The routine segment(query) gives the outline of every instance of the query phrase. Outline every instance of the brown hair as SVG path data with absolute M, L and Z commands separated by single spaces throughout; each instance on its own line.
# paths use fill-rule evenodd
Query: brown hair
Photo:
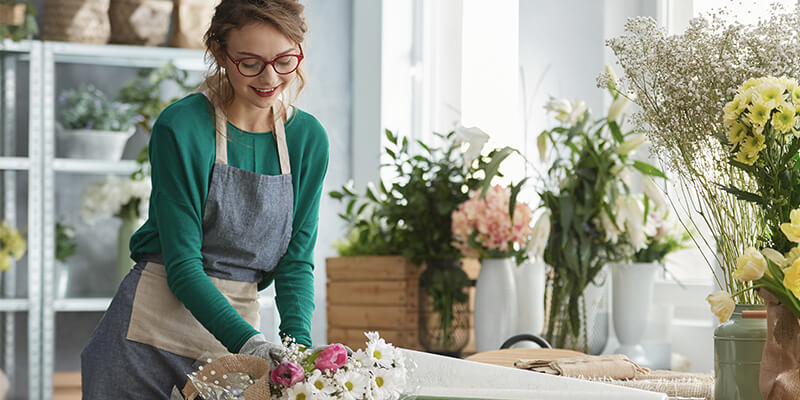
M 216 42 L 220 48 L 225 48 L 230 31 L 240 28 L 251 23 L 265 23 L 273 26 L 293 42 L 303 44 L 307 27 L 303 14 L 304 6 L 297 0 L 221 0 L 217 6 L 209 28 L 204 36 L 204 40 L 206 48 L 206 57 L 211 63 L 211 68 L 203 86 L 207 89 L 211 101 L 215 108 L 220 108 L 224 113 L 224 106 L 233 100 L 233 92 L 227 77 L 213 54 L 212 45 Z M 297 70 L 297 80 L 296 89 L 289 99 L 289 105 L 297 98 L 305 85 L 305 77 L 301 65 Z M 286 112 L 284 104 L 281 112 Z

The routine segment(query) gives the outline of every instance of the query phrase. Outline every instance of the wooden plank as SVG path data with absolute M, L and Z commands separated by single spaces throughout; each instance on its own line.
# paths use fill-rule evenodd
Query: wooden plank
M 466 273 L 470 280 L 477 280 L 479 275 L 480 269 L 480 263 L 477 259 L 471 258 L 466 258 L 462 260 L 462 268 Z
M 326 272 L 329 281 L 343 281 L 352 280 L 356 281 L 379 280 L 404 280 L 410 276 L 418 276 L 419 273 L 418 268 L 405 258 L 400 256 L 365 256 L 361 257 L 334 257 L 326 259 Z
M 370 305 L 386 305 L 413 306 L 417 304 L 418 300 L 418 285 L 407 281 L 397 280 L 399 281 L 357 281 L 329 282 L 327 286 L 327 296 L 328 304 L 338 304 L 353 305 L 357 304 Z
M 340 328 L 355 328 L 367 330 L 392 329 L 416 329 L 418 326 L 418 310 L 402 306 L 374 306 L 352 305 L 328 305 L 327 310 L 328 322 L 328 326 Z
M 413 349 L 420 349 L 418 331 L 416 330 L 403 330 L 381 329 L 378 331 L 381 337 L 387 342 L 397 347 Z M 328 331 L 328 343 L 341 343 L 346 344 L 354 349 L 363 348 L 367 339 L 364 333 L 366 331 L 361 329 L 331 328 Z

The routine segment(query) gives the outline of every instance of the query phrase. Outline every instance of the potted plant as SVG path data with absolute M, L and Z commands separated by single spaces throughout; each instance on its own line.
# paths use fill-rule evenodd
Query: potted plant
M 426 350 L 457 355 L 469 340 L 469 310 L 467 288 L 471 283 L 461 266 L 461 251 L 453 246 L 454 240 L 451 230 L 451 213 L 468 198 L 469 190 L 477 189 L 497 173 L 497 166 L 512 150 L 505 148 L 481 158 L 480 151 L 488 136 L 479 130 L 460 127 L 447 135 L 435 135 L 444 144 L 436 146 L 417 141 L 421 154 L 413 154 L 408 139 L 401 139 L 390 131 L 386 131 L 387 144 L 385 151 L 392 161 L 384 167 L 393 169 L 398 178 L 394 183 L 368 187 L 364 196 L 358 196 L 349 188 L 329 193 L 333 198 L 348 201 L 347 210 L 342 216 L 351 228 L 348 249 L 366 249 L 401 255 L 416 265 L 426 265 L 419 278 L 420 298 L 420 341 Z M 461 148 L 464 143 L 470 143 L 466 154 L 462 154 Z M 487 180 L 479 179 L 479 171 L 488 176 Z
M 17 229 L 8 224 L 4 219 L 0 225 L 0 271 L 8 271 L 11 267 L 11 259 L 20 260 L 25 253 L 27 248 L 27 245 L 25 240 Z
M 30 39 L 38 33 L 38 25 L 35 18 L 36 10 L 34 6 L 30 1 L 12 0 L 0 0 L 0 39 L 7 38 L 17 41 L 24 39 Z
M 58 98 L 60 106 L 57 147 L 59 156 L 74 158 L 112 160 L 119 160 L 129 137 L 135 132 L 135 125 L 140 119 L 132 105 L 114 101 L 110 101 L 102 91 L 90 84 L 85 84 L 78 88 L 64 91 Z

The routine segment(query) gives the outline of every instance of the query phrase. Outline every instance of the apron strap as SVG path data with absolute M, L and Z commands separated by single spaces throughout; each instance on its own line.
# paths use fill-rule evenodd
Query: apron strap
M 216 133 L 215 136 L 215 163 L 227 165 L 227 120 L 221 108 L 215 106 L 215 121 L 216 119 L 215 128 Z
M 272 105 L 272 110 L 274 118 L 274 128 L 273 132 L 276 141 L 280 164 L 281 174 L 291 174 L 291 171 L 287 146 L 283 121 L 283 119 L 279 111 L 278 104 L 276 103 Z

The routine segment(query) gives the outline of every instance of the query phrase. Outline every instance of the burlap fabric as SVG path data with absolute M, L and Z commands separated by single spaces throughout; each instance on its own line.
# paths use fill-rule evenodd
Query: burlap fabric
M 111 28 L 111 43 L 158 46 L 165 43 L 170 24 L 173 2 L 168 0 L 115 0 L 110 3 L 109 13 Z
M 110 0 L 46 0 L 43 12 L 43 22 L 42 39 L 44 40 L 104 44 L 108 42 L 110 35 L 110 25 L 108 13 Z
M 218 0 L 175 0 L 173 12 L 173 33 L 169 43 L 170 46 L 175 47 L 203 49 L 204 47 L 203 37 L 210 25 Z
M 184 387 L 182 392 L 186 400 L 195 400 L 202 393 L 192 381 L 205 382 L 223 388 L 235 383 L 227 380 L 238 379 L 243 375 L 254 382 L 244 391 L 244 400 L 261 400 L 270 398 L 269 378 L 270 370 L 270 362 L 258 357 L 240 354 L 236 354 L 219 358 L 205 365 L 193 374 Z
M 800 399 L 800 320 L 778 301 L 774 296 L 762 289 L 758 294 L 765 300 L 767 312 L 767 335 L 760 368 L 759 385 L 764 400 L 777 400 Z

